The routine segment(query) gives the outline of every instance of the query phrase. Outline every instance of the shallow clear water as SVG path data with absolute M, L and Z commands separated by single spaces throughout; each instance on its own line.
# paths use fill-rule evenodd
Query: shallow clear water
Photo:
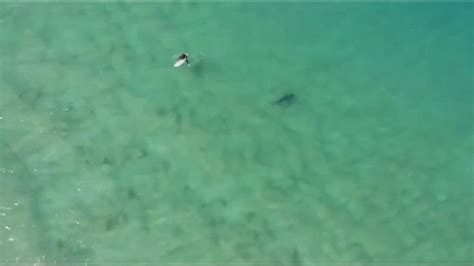
M 71 263 L 156 263 L 161 262 L 282 263 L 391 262 L 396 263 L 473 262 L 473 100 L 472 3 L 427 3 L 421 4 L 325 3 L 139 4 L 1 4 L 0 16 L 0 263 L 18 262 Z M 191 67 L 172 68 L 176 56 L 184 50 L 190 54 Z M 293 95 L 280 103 L 276 103 L 285 95 Z

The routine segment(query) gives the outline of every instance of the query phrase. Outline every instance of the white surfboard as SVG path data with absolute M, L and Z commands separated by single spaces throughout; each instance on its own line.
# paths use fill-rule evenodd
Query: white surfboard
M 176 61 L 174 65 L 174 67 L 179 67 L 185 63 L 186 61 L 186 59 L 180 59 Z

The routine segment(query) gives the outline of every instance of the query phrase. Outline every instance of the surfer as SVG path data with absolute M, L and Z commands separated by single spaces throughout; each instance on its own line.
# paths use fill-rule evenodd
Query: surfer
M 189 67 L 190 65 L 188 58 L 188 54 L 186 53 L 181 53 L 177 60 L 176 61 L 174 65 L 174 67 L 178 67 L 182 66 L 185 62 Z

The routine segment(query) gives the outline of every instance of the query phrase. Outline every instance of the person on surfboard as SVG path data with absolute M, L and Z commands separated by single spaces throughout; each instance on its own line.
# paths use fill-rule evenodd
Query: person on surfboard
M 190 65 L 188 58 L 188 54 L 186 53 L 181 53 L 177 60 L 176 61 L 174 65 L 174 67 L 178 67 L 182 66 L 185 62 L 189 67 Z

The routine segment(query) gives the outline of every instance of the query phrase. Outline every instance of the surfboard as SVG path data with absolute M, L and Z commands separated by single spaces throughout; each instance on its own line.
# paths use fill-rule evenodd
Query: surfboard
M 180 59 L 176 61 L 174 65 L 174 67 L 179 67 L 185 63 L 186 61 L 186 59 Z

